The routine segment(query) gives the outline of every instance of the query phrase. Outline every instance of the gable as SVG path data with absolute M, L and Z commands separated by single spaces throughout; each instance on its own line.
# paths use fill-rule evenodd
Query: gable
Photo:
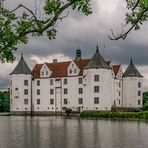
M 80 70 L 77 65 L 76 65 L 74 61 L 71 61 L 71 62 L 68 67 L 68 71 L 66 72 L 68 72 L 68 76 L 78 75 L 80 71 Z
M 50 76 L 52 72 L 48 67 L 46 64 L 47 63 L 44 63 L 41 68 L 40 71 L 40 77 L 50 77 Z

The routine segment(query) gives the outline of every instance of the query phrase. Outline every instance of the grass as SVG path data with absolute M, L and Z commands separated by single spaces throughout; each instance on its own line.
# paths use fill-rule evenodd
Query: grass
M 131 118 L 135 119 L 133 118 L 142 119 L 148 119 L 148 111 L 136 112 L 94 112 L 96 111 L 89 112 L 85 111 L 80 113 L 80 117 L 90 117 L 105 118 Z

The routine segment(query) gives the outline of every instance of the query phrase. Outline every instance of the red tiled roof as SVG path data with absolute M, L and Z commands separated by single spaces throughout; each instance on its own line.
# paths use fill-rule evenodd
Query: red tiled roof
M 67 71 L 69 65 L 71 61 L 66 61 L 68 62 L 64 62 L 50 63 L 46 63 L 46 64 L 48 67 L 52 72 L 50 77 L 66 77 L 68 72 Z
M 32 74 L 33 72 L 33 77 L 36 78 L 40 78 L 40 70 L 43 65 L 44 64 L 36 64 L 34 68 L 33 67 L 33 71 Z
M 119 70 L 121 65 L 113 65 L 112 68 L 115 75 L 117 75 L 117 74 Z
M 90 59 L 86 59 L 82 60 L 74 61 L 80 70 L 79 75 L 81 75 L 82 76 L 83 74 L 83 70 L 88 63 L 89 63 Z
M 49 63 L 45 63 L 47 66 L 52 72 L 50 77 L 67 77 L 68 73 L 68 67 L 71 62 L 72 61 L 67 61 L 65 62 Z M 82 76 L 83 74 L 83 70 L 88 63 L 89 63 L 90 59 L 83 59 L 81 60 L 76 60 L 74 61 L 75 63 L 78 67 L 80 69 L 79 76 Z M 35 79 L 40 78 L 40 69 L 42 68 L 43 64 L 36 64 L 33 70 L 33 76 Z M 107 64 L 110 65 L 110 62 L 112 61 L 106 61 Z

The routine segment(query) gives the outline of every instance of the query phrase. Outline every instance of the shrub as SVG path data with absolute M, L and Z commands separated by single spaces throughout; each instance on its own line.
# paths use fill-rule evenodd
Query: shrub
M 147 104 L 143 105 L 143 107 L 141 109 L 141 110 L 146 111 L 148 111 L 148 104 Z
M 89 112 L 85 111 L 80 113 L 80 117 L 89 117 L 104 118 L 137 118 L 144 119 L 148 119 L 148 111 L 136 112 L 97 112 L 93 111 L 95 112 Z

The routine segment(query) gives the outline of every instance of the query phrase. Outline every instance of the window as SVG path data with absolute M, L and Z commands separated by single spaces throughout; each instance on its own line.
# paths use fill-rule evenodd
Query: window
M 50 89 L 50 95 L 53 95 L 54 93 L 54 89 Z
M 48 71 L 46 71 L 46 75 L 48 75 Z
M 42 75 L 44 75 L 44 71 L 42 71 Z
M 68 91 L 65 87 L 64 92 L 64 94 L 68 94 Z
M 68 100 L 66 99 L 64 99 L 64 105 L 67 105 L 68 104 Z
M 41 90 L 37 89 L 37 95 L 40 95 L 40 91 Z
M 50 99 L 50 104 L 53 105 L 54 103 L 54 99 Z
M 72 72 L 71 68 L 69 71 L 70 75 Z
M 24 89 L 24 95 L 28 95 L 28 89 Z
M 99 86 L 94 86 L 94 92 L 97 93 L 99 92 Z
M 94 104 L 99 104 L 99 97 L 95 97 L 94 100 Z
M 81 78 L 79 78 L 79 84 L 82 84 L 83 83 L 83 79 Z
M 40 80 L 37 80 L 37 86 L 40 86 Z
M 138 105 L 141 105 L 141 100 L 138 100 Z
M 138 96 L 141 96 L 141 91 L 138 91 Z
M 94 81 L 99 81 L 99 75 L 94 75 Z
M 81 88 L 79 88 L 79 94 L 82 94 L 83 93 L 83 89 Z
M 24 80 L 24 85 L 27 86 L 28 86 L 28 80 Z
M 74 73 L 77 73 L 77 69 L 74 69 Z
M 24 99 L 24 104 L 27 105 L 28 105 L 28 99 Z
M 142 83 L 138 82 L 138 88 L 141 88 L 141 84 Z
M 81 98 L 78 99 L 78 104 L 83 104 L 83 99 Z
M 53 85 L 53 79 L 50 79 L 50 85 Z
M 67 84 L 67 79 L 64 79 L 64 84 Z
M 119 81 L 119 89 L 121 87 L 121 83 Z
M 120 98 L 119 100 L 119 106 L 120 104 Z
M 41 104 L 40 103 L 40 99 L 37 99 L 37 105 Z
M 119 92 L 119 97 L 121 94 L 119 90 Z
M 18 88 L 15 88 L 15 91 L 18 91 Z

